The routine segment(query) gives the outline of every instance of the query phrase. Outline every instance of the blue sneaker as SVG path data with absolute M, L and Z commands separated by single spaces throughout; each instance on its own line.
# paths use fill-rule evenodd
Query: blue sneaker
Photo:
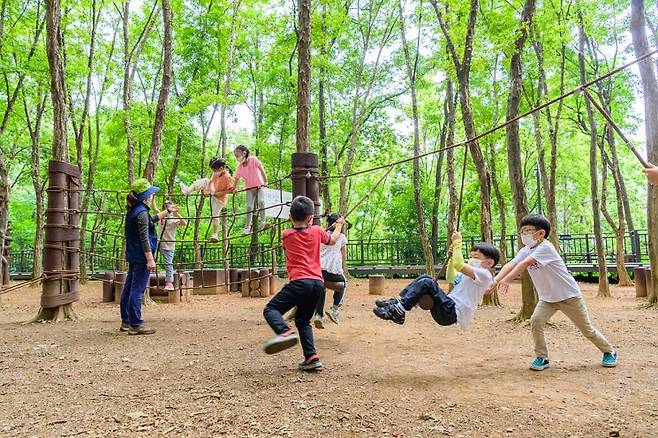
M 549 367 L 550 366 L 549 361 L 547 358 L 538 357 L 530 364 L 529 369 L 537 371 L 541 371 Z
M 614 351 L 610 352 L 607 352 L 603 354 L 602 362 L 602 366 L 607 367 L 615 367 L 617 364 L 617 353 Z

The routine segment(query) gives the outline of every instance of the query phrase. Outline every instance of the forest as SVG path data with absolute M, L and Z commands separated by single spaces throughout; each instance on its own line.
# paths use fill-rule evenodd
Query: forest
M 623 263 L 624 241 L 630 232 L 647 229 L 646 183 L 638 162 L 618 134 L 621 130 L 644 152 L 643 92 L 635 64 L 593 83 L 587 92 L 618 126 L 613 126 L 581 91 L 559 100 L 554 99 L 637 58 L 631 39 L 631 1 L 485 1 L 317 0 L 311 10 L 310 149 L 320 156 L 322 211 L 351 211 L 350 239 L 392 239 L 423 244 L 427 266 L 442 254 L 440 247 L 457 223 L 465 235 L 506 243 L 516 234 L 516 218 L 528 212 L 543 213 L 554 225 L 552 237 L 587 233 L 598 250 L 605 235 L 615 240 Z M 289 191 L 290 154 L 296 151 L 298 8 L 297 2 L 233 0 L 62 1 L 58 19 L 63 79 L 59 105 L 67 110 L 64 119 L 55 111 L 47 53 L 48 6 L 39 0 L 2 0 L 0 19 L 1 124 L 0 131 L 2 207 L 11 224 L 12 250 L 34 250 L 36 271 L 43 242 L 48 159 L 52 159 L 56 125 L 66 135 L 66 158 L 83 172 L 83 210 L 121 211 L 122 205 L 114 200 L 100 205 L 92 193 L 127 191 L 131 181 L 144 175 L 194 215 L 207 217 L 211 207 L 182 196 L 177 183 L 209 175 L 209 158 L 221 155 L 235 170 L 234 146 L 244 144 L 262 161 L 271 181 L 281 181 L 281 189 Z M 653 5 L 644 11 L 651 49 L 655 47 L 658 11 Z M 551 103 L 502 129 L 477 137 L 530 109 Z M 375 185 L 391 162 L 404 161 Z M 475 138 L 465 146 L 450 147 Z

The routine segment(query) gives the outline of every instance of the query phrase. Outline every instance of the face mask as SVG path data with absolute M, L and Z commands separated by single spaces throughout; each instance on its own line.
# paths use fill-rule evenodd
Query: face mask
M 468 262 L 468 265 L 474 268 L 481 268 L 481 260 L 472 258 L 469 258 L 467 264 Z
M 533 238 L 532 234 L 522 234 L 521 236 L 521 240 L 524 245 L 528 247 L 532 247 L 536 245 L 537 244 L 537 240 Z

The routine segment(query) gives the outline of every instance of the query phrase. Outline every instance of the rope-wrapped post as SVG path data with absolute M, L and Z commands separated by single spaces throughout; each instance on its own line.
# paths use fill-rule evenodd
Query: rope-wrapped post
M 291 155 L 291 178 L 292 182 L 293 198 L 297 196 L 308 196 L 314 203 L 315 208 L 314 217 L 314 225 L 320 225 L 320 194 L 319 181 L 318 158 L 317 154 L 308 152 L 298 152 Z
M 49 162 L 48 172 L 49 180 L 49 185 L 47 189 L 48 199 L 46 214 L 44 260 L 44 277 L 42 290 L 41 305 L 42 309 L 54 309 L 79 300 L 79 229 L 80 183 L 81 173 L 78 167 L 69 163 L 54 160 Z
M 11 226 L 8 221 L 8 224 L 5 233 L 1 256 L 2 262 L 2 273 L 3 271 L 2 280 L 2 286 L 7 286 L 10 282 L 10 278 L 9 265 L 11 261 L 10 255 L 11 237 Z

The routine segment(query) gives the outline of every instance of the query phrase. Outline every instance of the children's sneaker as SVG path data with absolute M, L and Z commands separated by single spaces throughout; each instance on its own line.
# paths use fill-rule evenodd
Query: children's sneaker
M 386 299 L 379 299 L 375 301 L 376 306 L 379 307 L 385 307 L 391 304 L 394 304 L 398 302 L 397 298 L 390 298 Z
M 279 335 L 273 337 L 266 341 L 263 347 L 265 354 L 273 354 L 277 353 L 294 346 L 299 341 L 299 337 L 297 333 L 294 329 L 289 329 L 289 330 Z
M 217 243 L 219 241 L 218 236 L 217 234 L 212 234 L 209 239 L 210 243 Z
M 326 314 L 333 323 L 339 324 L 339 320 L 340 308 L 339 306 L 331 306 L 326 312 Z
M 173 291 L 174 289 L 174 287 L 173 282 L 169 281 L 167 281 L 165 286 L 165 290 L 169 291 Z
M 617 353 L 614 351 L 610 352 L 607 352 L 603 354 L 602 362 L 602 366 L 607 367 L 615 367 L 617 364 Z
M 378 317 L 382 319 L 389 320 L 401 325 L 405 323 L 405 315 L 406 313 L 402 307 L 396 299 L 394 304 L 390 304 L 385 307 L 377 307 L 373 309 L 373 313 Z
M 180 182 L 180 185 L 181 191 L 185 196 L 189 196 L 191 193 L 191 189 L 182 182 Z
M 243 236 L 247 236 L 247 235 L 251 234 L 251 229 L 249 229 L 245 228 L 244 230 L 243 228 L 242 234 Z
M 549 367 L 550 366 L 549 361 L 547 358 L 538 357 L 529 365 L 529 369 L 537 371 L 541 371 Z
M 122 322 L 119 329 L 121 333 L 122 332 L 126 332 L 130 330 L 130 325 L 127 323 Z
M 316 313 L 314 320 L 314 325 L 316 329 L 323 329 L 325 328 L 324 325 L 323 317 L 321 315 L 317 315 Z
M 314 371 L 322 369 L 322 364 L 318 355 L 314 354 L 303 361 L 299 362 L 298 366 L 299 370 L 306 371 Z

